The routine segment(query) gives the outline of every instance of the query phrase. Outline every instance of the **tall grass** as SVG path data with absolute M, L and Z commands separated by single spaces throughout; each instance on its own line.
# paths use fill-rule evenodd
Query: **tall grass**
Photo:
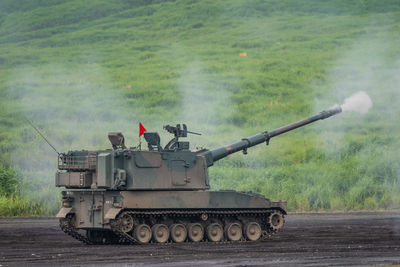
M 43 203 L 33 203 L 30 199 L 21 197 L 21 196 L 13 194 L 9 196 L 4 196 L 0 195 L 0 217 L 26 216 L 47 216 L 53 214 L 52 209 L 47 209 L 49 205 L 43 205 Z
M 34 197 L 33 193 L 27 194 L 26 191 L 21 187 L 28 187 L 28 184 L 23 182 L 22 174 L 9 167 L 5 167 L 0 164 L 0 217 L 21 216 L 40 216 L 54 214 L 55 210 L 54 207 L 55 202 L 47 201 L 42 197 Z M 39 193 L 43 195 L 45 190 Z

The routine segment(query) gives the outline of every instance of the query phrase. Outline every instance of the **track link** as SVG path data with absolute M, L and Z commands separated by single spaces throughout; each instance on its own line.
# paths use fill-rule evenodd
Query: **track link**
M 65 218 L 60 219 L 60 227 L 65 233 L 78 240 L 86 244 L 90 245 L 94 244 L 88 238 L 80 234 L 74 226 L 73 223 L 73 215 L 69 215 Z

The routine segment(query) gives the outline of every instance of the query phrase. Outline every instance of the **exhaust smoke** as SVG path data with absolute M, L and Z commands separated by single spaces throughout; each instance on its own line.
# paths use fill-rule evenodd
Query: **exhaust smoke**
M 372 102 L 368 94 L 363 91 L 360 91 L 345 99 L 344 103 L 345 104 L 341 105 L 342 111 L 354 111 L 365 115 L 372 106 Z

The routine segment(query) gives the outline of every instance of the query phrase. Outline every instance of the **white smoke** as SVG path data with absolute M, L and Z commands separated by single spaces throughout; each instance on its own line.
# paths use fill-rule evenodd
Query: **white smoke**
M 187 140 L 191 142 L 191 148 L 207 146 L 211 145 L 210 141 L 217 132 L 221 133 L 220 125 L 225 125 L 227 120 L 232 113 L 231 97 L 231 93 L 228 88 L 233 86 L 222 81 L 209 70 L 212 66 L 208 66 L 205 62 L 203 62 L 198 59 L 192 61 L 187 63 L 181 71 L 181 75 L 178 81 L 179 91 L 182 101 L 180 111 L 176 117 L 176 123 L 187 123 L 188 130 L 202 133 L 201 136 L 189 134 Z
M 119 90 L 113 90 L 112 80 L 101 66 L 96 64 L 83 64 L 72 67 L 60 64 L 49 63 L 38 68 L 30 66 L 22 66 L 14 68 L 7 80 L 9 91 L 7 92 L 15 105 L 15 109 L 29 119 L 57 149 L 61 153 L 69 150 L 92 149 L 104 149 L 110 147 L 107 136 L 107 132 L 122 131 L 126 138 L 128 146 L 137 144 L 137 120 L 145 120 L 134 109 L 129 107 L 121 94 Z M 10 164 L 23 173 L 23 193 L 25 197 L 48 203 L 57 203 L 57 190 L 54 186 L 54 174 L 57 168 L 57 155 L 37 133 L 26 123 L 17 130 L 23 142 L 17 145 L 10 154 Z
M 341 105 L 342 111 L 354 111 L 365 115 L 372 106 L 372 101 L 369 96 L 368 94 L 363 91 L 360 91 L 345 99 L 344 103 L 345 104 Z
M 356 175 L 349 175 L 347 180 L 348 194 L 344 194 L 343 198 L 349 198 L 356 191 L 361 201 L 365 196 L 369 196 L 370 202 L 366 197 L 363 205 L 368 208 L 376 206 L 391 208 L 398 208 L 400 204 L 399 197 L 400 187 L 397 179 L 393 174 L 399 169 L 399 138 L 400 128 L 398 122 L 400 114 L 400 101 L 399 86 L 400 60 L 398 52 L 398 45 L 392 35 L 384 34 L 376 35 L 376 29 L 366 26 L 366 34 L 354 40 L 353 44 L 346 49 L 338 59 L 330 71 L 327 80 L 327 90 L 316 99 L 317 111 L 333 100 L 346 99 L 341 107 L 343 111 L 355 111 L 361 115 L 349 112 L 327 122 L 320 137 L 325 144 L 323 151 L 326 157 L 337 162 L 337 173 L 332 175 L 342 175 L 346 168 L 346 164 L 352 161 L 357 166 L 354 172 L 364 179 L 355 179 Z M 368 112 L 373 107 L 373 112 Z M 342 161 L 345 164 L 339 165 Z

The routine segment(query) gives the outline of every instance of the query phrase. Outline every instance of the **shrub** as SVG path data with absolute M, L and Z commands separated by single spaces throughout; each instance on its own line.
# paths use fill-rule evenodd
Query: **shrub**
M 18 179 L 18 175 L 15 170 L 14 171 L 11 167 L 7 167 L 0 165 L 0 195 L 3 196 L 9 197 L 11 194 L 19 192 L 20 180 Z

